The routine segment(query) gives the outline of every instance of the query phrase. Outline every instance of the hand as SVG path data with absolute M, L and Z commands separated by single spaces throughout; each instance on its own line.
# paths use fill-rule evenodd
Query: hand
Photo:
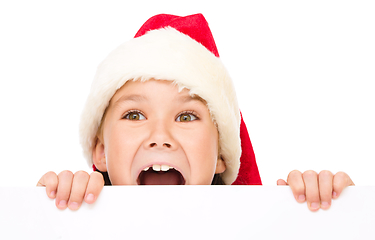
M 87 172 L 79 171 L 74 174 L 69 171 L 64 171 L 57 175 L 53 172 L 49 172 L 43 175 L 41 179 L 38 182 L 37 186 L 42 186 L 46 187 L 46 192 L 48 197 L 52 199 L 56 198 L 55 203 L 57 208 L 61 209 L 65 209 L 68 207 L 72 210 L 77 210 L 81 205 L 84 199 L 86 203 L 91 204 L 95 202 L 101 191 L 104 185 L 104 180 L 102 174 L 98 172 L 93 172 L 90 176 Z
M 352 186 L 355 184 L 353 182 L 347 174 L 343 172 L 339 172 L 334 175 L 329 171 L 325 170 L 321 171 L 318 175 L 315 171 L 310 170 L 303 173 L 303 174 L 299 171 L 295 170 L 290 172 L 288 176 L 287 182 L 281 179 L 277 180 L 277 185 L 289 185 L 291 188 L 294 196 L 297 201 L 301 203 L 307 201 L 308 208 L 312 211 L 316 211 L 320 208 L 325 209 L 329 209 L 331 205 L 332 199 L 337 199 L 345 188 L 348 186 Z

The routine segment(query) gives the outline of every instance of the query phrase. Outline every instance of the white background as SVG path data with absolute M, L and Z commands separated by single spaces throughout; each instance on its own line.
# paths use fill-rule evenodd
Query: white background
M 346 171 L 356 184 L 362 186 L 375 185 L 374 169 L 375 151 L 375 93 L 375 4 L 371 1 L 302 1 L 95 1 L 76 1 L 1 1 L 0 6 L 0 118 L 1 186 L 35 186 L 40 177 L 47 171 L 59 172 L 66 169 L 91 171 L 83 158 L 78 139 L 78 125 L 81 111 L 98 64 L 117 46 L 133 37 L 141 25 L 151 16 L 160 13 L 168 13 L 183 16 L 200 12 L 204 14 L 211 27 L 222 60 L 230 72 L 235 84 L 241 109 L 250 134 L 264 185 L 275 185 L 277 178 L 286 178 L 290 171 L 296 169 L 303 171 L 310 169 L 317 171 L 327 169 L 333 172 Z

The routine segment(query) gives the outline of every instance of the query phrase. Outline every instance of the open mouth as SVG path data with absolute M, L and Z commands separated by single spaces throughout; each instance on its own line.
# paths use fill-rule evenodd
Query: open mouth
M 155 164 L 151 166 L 153 167 L 147 167 L 141 171 L 141 172 L 138 177 L 137 181 L 138 185 L 183 185 L 185 184 L 185 180 L 180 172 L 174 168 L 167 165 L 159 165 Z

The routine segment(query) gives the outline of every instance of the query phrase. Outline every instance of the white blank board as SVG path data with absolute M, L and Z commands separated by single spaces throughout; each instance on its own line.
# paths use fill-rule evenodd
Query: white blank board
M 375 187 L 348 187 L 338 199 L 333 201 L 332 207 L 326 211 L 309 212 L 306 205 L 295 202 L 289 187 L 285 186 L 274 187 L 254 186 L 110 186 L 104 188 L 96 203 L 92 205 L 84 203 L 79 211 L 63 210 L 58 210 L 55 206 L 54 200 L 47 198 L 44 187 L 0 187 L 0 221 L 1 235 L 11 239 L 138 239 L 295 239 L 375 239 Z

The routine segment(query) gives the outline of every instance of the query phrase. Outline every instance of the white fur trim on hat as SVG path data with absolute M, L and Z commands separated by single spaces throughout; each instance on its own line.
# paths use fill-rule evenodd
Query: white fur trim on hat
M 222 176 L 224 182 L 229 185 L 236 179 L 239 169 L 241 152 L 240 131 L 240 114 L 237 99 L 232 81 L 226 69 L 220 59 L 195 40 L 171 27 L 151 31 L 140 37 L 131 40 L 121 45 L 109 54 L 107 58 L 99 65 L 87 100 L 82 113 L 80 125 L 80 141 L 83 147 L 84 155 L 91 167 L 92 163 L 92 151 L 95 144 L 96 134 L 104 112 L 115 92 L 130 80 L 139 80 L 143 81 L 151 79 L 175 81 L 180 87 L 188 88 L 191 94 L 198 95 L 206 101 L 212 118 L 218 126 L 220 150 L 220 154 L 225 162 L 226 169 Z

